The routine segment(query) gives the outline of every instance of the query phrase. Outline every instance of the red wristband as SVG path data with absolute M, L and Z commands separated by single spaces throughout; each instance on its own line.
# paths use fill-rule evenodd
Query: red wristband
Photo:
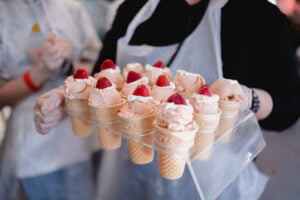
M 24 73 L 22 77 L 23 77 L 23 79 L 27 87 L 32 91 L 37 91 L 41 89 L 42 87 L 35 84 L 31 78 L 30 76 L 30 72 L 29 71 L 25 73 Z

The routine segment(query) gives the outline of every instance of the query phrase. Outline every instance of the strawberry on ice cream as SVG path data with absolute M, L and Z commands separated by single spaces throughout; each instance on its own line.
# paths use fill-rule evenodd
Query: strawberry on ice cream
M 124 82 L 124 79 L 120 72 L 120 68 L 117 66 L 115 64 L 112 60 L 108 59 L 101 64 L 100 69 L 101 71 L 98 73 L 94 74 L 94 76 L 97 80 L 101 77 L 105 77 L 109 79 L 111 82 L 115 84 L 117 89 L 119 90 L 121 89 Z
M 169 97 L 167 101 L 163 106 L 159 113 L 158 113 L 154 122 L 156 130 L 155 137 L 156 144 L 160 147 L 162 147 L 158 149 L 158 165 L 159 171 L 162 177 L 173 180 L 180 178 L 183 174 L 188 156 L 189 156 L 189 149 L 193 146 L 196 133 L 198 126 L 193 119 L 193 108 L 180 94 L 176 93 Z M 183 158 L 178 158 L 179 155 Z
M 179 93 L 197 93 L 199 90 L 201 86 L 205 84 L 205 80 L 202 76 L 198 74 L 192 73 L 182 70 L 177 70 L 176 74 L 174 78 L 174 82 Z
M 180 94 L 176 93 L 171 96 L 168 99 L 166 103 L 164 103 L 163 107 L 160 111 L 156 117 L 155 124 L 160 127 L 173 131 L 190 131 L 195 129 L 196 128 L 196 124 L 193 120 L 193 115 L 194 109 Z
M 151 91 L 151 94 L 153 98 L 161 103 L 162 102 L 166 101 L 171 95 L 175 93 L 175 85 L 173 82 L 169 82 L 168 77 L 165 75 L 160 75 L 157 80 L 155 85 Z
M 128 75 L 128 74 L 130 71 L 134 71 L 140 74 L 143 74 L 144 73 L 144 69 L 142 64 L 140 63 L 130 63 L 126 65 L 123 69 L 123 74 L 126 80 Z
M 121 93 L 122 96 L 126 98 L 128 97 L 128 95 L 132 94 L 138 85 L 142 84 L 147 85 L 149 81 L 150 80 L 146 77 L 142 77 L 142 75 L 134 71 L 130 71 L 128 74 L 126 82 L 123 86 Z
M 95 87 L 96 81 L 93 77 L 89 77 L 85 69 L 79 68 L 73 76 L 69 76 L 65 81 L 64 87 L 65 95 L 65 103 L 66 109 L 70 111 L 73 114 L 70 114 L 71 121 L 74 134 L 80 136 L 89 136 L 92 132 L 92 125 L 81 119 L 90 119 L 90 115 L 88 111 L 88 99 L 93 88 Z
M 131 136 L 127 140 L 129 154 L 132 162 L 136 164 L 146 164 L 153 161 L 154 154 L 154 150 L 141 144 L 142 143 L 148 144 L 149 146 L 153 146 L 154 142 L 154 134 L 142 135 L 145 133 L 149 133 L 154 129 L 153 122 L 156 112 L 156 107 L 151 96 L 149 91 L 146 85 L 138 85 L 133 94 L 128 96 L 127 104 L 120 110 L 119 115 L 120 119 L 121 117 L 123 131 Z
M 209 114 L 213 114 L 218 112 L 219 108 L 218 107 L 219 96 L 215 94 L 211 94 L 210 90 L 208 85 L 202 85 L 200 89 L 198 94 L 193 94 L 191 98 L 190 97 L 190 102 L 193 107 L 195 111 L 195 113 Z
M 152 85 L 150 86 L 155 85 L 157 78 L 161 75 L 165 75 L 169 78 L 171 78 L 171 73 L 170 69 L 166 67 L 164 63 L 161 61 L 156 61 L 152 66 L 148 64 L 145 66 L 146 74 L 145 74 L 149 79 L 149 84 Z
M 132 95 L 129 95 L 127 101 L 128 102 L 121 110 L 119 114 L 121 117 L 126 118 L 131 118 L 146 115 L 150 115 L 155 113 L 156 111 L 156 107 L 154 103 L 153 104 L 153 99 L 150 95 L 150 93 L 146 85 L 138 85 Z
M 80 69 L 77 70 L 73 76 L 69 76 L 65 81 L 64 89 L 65 91 L 65 96 L 70 99 L 77 98 L 81 99 L 85 99 L 89 98 L 89 96 L 93 87 L 95 86 L 96 82 L 96 81 L 93 77 L 89 76 L 88 75 L 85 69 L 80 68 Z
M 98 106 L 113 105 L 118 104 L 122 102 L 122 99 L 120 94 L 116 89 L 114 85 L 110 82 L 110 80 L 105 77 L 101 77 L 98 81 L 95 89 L 94 87 L 89 98 L 89 105 L 94 106 Z

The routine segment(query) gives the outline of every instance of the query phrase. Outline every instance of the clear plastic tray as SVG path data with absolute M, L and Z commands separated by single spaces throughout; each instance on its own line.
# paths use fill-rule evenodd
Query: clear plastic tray
M 174 156 L 180 159 L 187 159 L 187 165 L 189 169 L 196 187 L 199 194 L 199 199 L 204 200 L 212 200 L 217 198 L 236 178 L 241 172 L 262 150 L 265 146 L 265 142 L 262 133 L 255 116 L 250 110 L 249 112 L 240 113 L 232 129 L 227 131 L 215 141 L 212 147 L 194 157 L 186 158 L 175 154 Z M 75 112 L 65 111 L 70 114 L 88 122 L 98 127 L 104 125 L 117 123 L 121 120 L 117 120 L 110 122 L 101 122 L 101 123 L 85 119 L 79 116 L 86 116 L 81 113 Z M 144 143 L 138 137 L 134 137 L 134 140 L 147 147 L 162 151 L 163 149 L 155 143 L 154 144 Z M 108 131 L 126 138 L 131 138 L 132 135 L 126 133 L 113 131 L 114 130 L 108 130 Z M 142 138 L 143 136 L 155 134 L 154 130 L 140 135 Z

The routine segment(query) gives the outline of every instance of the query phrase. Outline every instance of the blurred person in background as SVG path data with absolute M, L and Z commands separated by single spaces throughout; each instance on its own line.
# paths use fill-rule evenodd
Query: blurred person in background
M 256 162 L 259 169 L 270 177 L 269 181 L 263 194 L 261 197 L 262 200 L 268 199 L 277 200 L 288 199 L 286 200 L 294 199 L 298 199 L 300 195 L 299 187 L 300 183 L 299 176 L 300 161 L 299 157 L 300 151 L 300 147 L 299 143 L 300 139 L 300 120 L 298 117 L 298 120 L 294 125 L 287 129 L 279 132 L 277 131 L 263 130 L 264 137 L 266 141 L 266 147 L 257 158 Z M 277 0 L 277 5 L 282 12 L 288 17 L 287 26 L 287 30 L 291 37 L 291 41 L 292 53 L 297 56 L 298 78 L 300 75 L 300 54 L 299 50 L 300 38 L 300 1 L 296 0 Z M 299 100 L 297 104 L 300 104 Z
M 116 61 L 117 65 L 122 67 L 129 63 L 140 62 L 144 64 L 153 63 L 157 60 L 162 60 L 174 73 L 178 68 L 203 75 L 206 79 L 208 84 L 212 84 L 216 79 L 223 76 L 232 79 L 236 79 L 244 85 L 247 107 L 244 109 L 253 109 L 262 127 L 278 131 L 286 129 L 297 121 L 300 111 L 300 87 L 299 80 L 295 73 L 296 69 L 295 62 L 286 28 L 286 18 L 277 8 L 266 1 L 257 0 L 141 0 L 127 0 L 119 8 L 112 27 L 105 37 L 103 48 L 93 71 L 98 73 L 100 64 L 106 59 L 112 59 Z M 134 165 L 130 162 L 126 146 L 123 145 L 118 151 L 108 151 L 104 153 L 99 174 L 100 180 L 105 183 L 98 190 L 98 199 L 162 199 L 166 200 L 181 199 L 199 199 L 197 192 L 188 170 L 181 179 L 174 181 L 165 180 L 160 177 L 157 171 L 156 162 L 141 166 Z M 254 164 L 250 164 L 231 185 L 221 194 L 220 199 L 258 199 L 263 191 L 267 181 L 265 176 L 258 172 Z M 260 101 L 260 107 L 253 107 L 253 98 Z M 37 126 L 49 125 L 49 123 L 38 120 Z M 42 107 L 39 101 L 37 107 Z M 40 114 L 41 109 L 35 111 Z
M 65 79 L 65 74 L 70 73 L 78 68 L 85 68 L 90 72 L 97 57 L 97 54 L 101 47 L 101 43 L 94 29 L 87 13 L 79 3 L 71 0 L 0 0 L 0 109 L 7 105 L 12 106 L 12 113 L 8 122 L 4 140 L 0 150 L 0 199 L 6 200 L 31 199 L 92 199 L 93 195 L 92 171 L 89 160 L 94 149 L 90 138 L 80 138 L 70 134 L 70 125 L 67 118 L 55 128 L 51 130 L 52 134 L 42 135 L 37 133 L 34 126 L 33 110 L 36 99 L 43 93 L 61 85 Z M 53 125 L 56 119 L 61 118 L 62 110 L 56 109 L 55 105 L 47 104 L 43 109 L 42 115 L 47 116 L 47 112 L 53 111 L 55 114 L 44 120 Z M 44 97 L 43 101 L 54 99 L 61 99 L 61 92 L 54 89 L 52 95 Z

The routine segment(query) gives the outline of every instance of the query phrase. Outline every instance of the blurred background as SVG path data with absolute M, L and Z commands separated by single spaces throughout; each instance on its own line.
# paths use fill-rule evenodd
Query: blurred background
M 270 177 L 267 187 L 261 199 L 267 200 L 282 199 L 300 199 L 300 160 L 299 156 L 300 152 L 300 120 L 295 125 L 281 133 L 269 131 L 263 131 L 267 146 L 259 156 L 256 161 L 259 169 Z M 297 47 L 296 54 L 298 62 L 298 73 L 300 77 L 300 46 L 299 48 L 300 40 L 300 0 L 268 0 L 272 3 L 278 6 L 282 12 L 286 14 L 290 18 L 294 34 L 292 38 L 294 39 L 293 44 Z M 114 17 L 114 13 L 109 11 L 103 5 L 111 2 L 100 0 L 82 0 L 82 2 L 86 8 L 89 14 L 95 16 L 100 13 L 108 18 L 97 16 L 92 19 L 108 19 L 104 22 L 92 21 L 101 39 L 103 39 L 105 31 L 109 29 L 110 24 Z M 4 135 L 6 126 L 6 122 L 10 114 L 10 107 L 5 107 L 0 112 L 0 146 Z M 117 7 L 122 1 L 117 0 L 115 6 Z

